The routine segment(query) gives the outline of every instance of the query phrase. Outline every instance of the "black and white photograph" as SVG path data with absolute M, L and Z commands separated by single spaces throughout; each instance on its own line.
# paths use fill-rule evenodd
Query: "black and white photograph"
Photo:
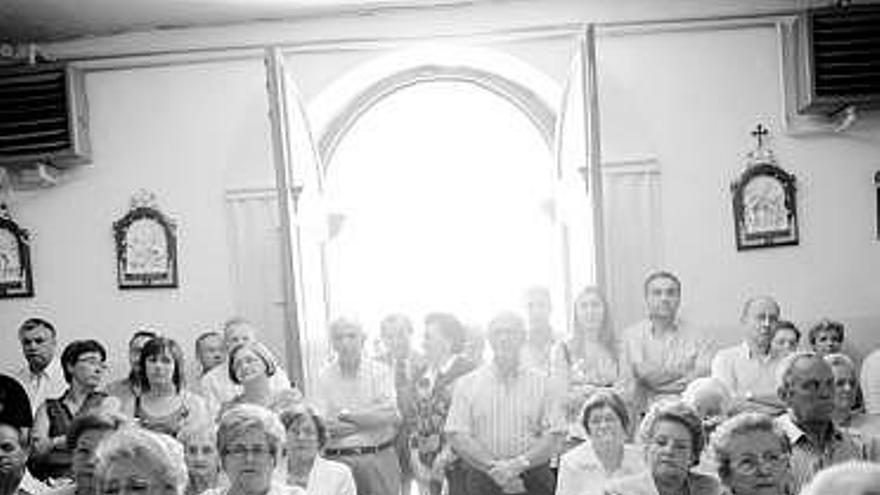
M 880 469 L 880 0 L 0 0 L 0 495 L 878 495 Z

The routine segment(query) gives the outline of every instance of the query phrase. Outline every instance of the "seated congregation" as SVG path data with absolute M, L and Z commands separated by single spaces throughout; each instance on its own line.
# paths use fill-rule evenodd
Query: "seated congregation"
M 156 495 L 501 495 L 754 495 L 871 494 L 880 484 L 880 349 L 860 360 L 847 353 L 844 325 L 824 319 L 810 328 L 803 343 L 797 326 L 781 317 L 779 304 L 767 295 L 746 300 L 741 312 L 742 343 L 722 349 L 678 317 L 682 282 L 671 272 L 654 272 L 644 281 L 646 319 L 620 331 L 610 327 L 610 309 L 602 292 L 591 286 L 579 293 L 571 309 L 571 334 L 559 339 L 551 324 L 551 297 L 544 287 L 526 291 L 524 317 L 511 310 L 494 315 L 483 330 L 464 326 L 452 313 L 426 314 L 421 353 L 412 348 L 413 321 L 403 314 L 388 315 L 379 325 L 382 353 L 367 353 L 367 331 L 354 316 L 332 319 L 327 332 L 335 357 L 320 371 L 314 390 L 300 390 L 249 320 L 229 319 L 220 332 L 206 332 L 193 340 L 201 374 L 188 380 L 182 344 L 153 330 L 136 331 L 127 346 L 130 371 L 123 379 L 105 384 L 108 349 L 97 340 L 73 340 L 56 356 L 57 330 L 48 319 L 29 318 L 17 330 L 26 364 L 0 377 L 0 495 L 115 495 L 120 492 Z

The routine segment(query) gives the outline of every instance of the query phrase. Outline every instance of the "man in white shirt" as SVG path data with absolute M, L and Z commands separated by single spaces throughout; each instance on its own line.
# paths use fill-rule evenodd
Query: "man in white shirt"
M 329 326 L 331 344 L 337 357 L 319 372 L 318 385 L 312 397 L 325 418 L 327 438 L 323 457 L 344 463 L 352 470 L 359 495 L 400 495 L 402 486 L 400 465 L 394 448 L 396 431 L 400 422 L 393 371 L 388 366 L 364 356 L 363 349 L 366 336 L 360 323 L 350 316 L 333 319 Z
M 464 461 L 464 485 L 467 493 L 485 495 L 515 494 L 520 495 L 552 495 L 555 491 L 555 478 L 549 466 L 550 459 L 557 453 L 566 429 L 561 392 L 551 379 L 539 371 L 521 363 L 521 352 L 526 340 L 525 321 L 515 313 L 505 312 L 493 317 L 488 326 L 488 339 L 493 352 L 492 362 L 463 377 L 456 383 L 444 429 L 454 450 Z
M 678 311 L 681 300 L 681 281 L 672 272 L 658 271 L 649 275 L 644 282 L 644 292 L 648 318 L 624 330 L 622 334 L 622 350 L 635 384 L 634 396 L 635 417 L 639 417 L 651 403 L 660 398 L 679 396 L 690 382 L 699 377 L 708 375 L 714 351 L 713 344 L 696 329 L 683 323 L 678 317 Z
M 209 404 L 209 410 L 213 412 L 219 411 L 225 403 L 230 401 L 242 393 L 242 386 L 234 383 L 229 375 L 228 365 L 217 365 L 201 378 L 200 388 Z M 227 359 L 230 352 L 238 345 L 256 340 L 256 327 L 249 321 L 240 317 L 235 317 L 228 320 L 224 325 L 224 342 L 226 349 Z M 291 384 L 286 371 L 277 363 L 278 369 L 269 379 L 269 386 L 272 393 L 279 392 L 290 388 Z
M 61 396 L 67 388 L 59 360 L 55 357 L 56 343 L 56 331 L 54 327 L 49 321 L 39 318 L 30 318 L 23 322 L 19 329 L 18 334 L 24 356 L 27 363 L 15 372 L 14 376 L 23 386 L 30 400 L 32 410 L 36 411 L 47 398 L 53 398 Z
M 761 412 L 773 415 L 783 414 L 785 407 L 776 393 L 775 372 L 782 357 L 774 356 L 770 351 L 770 344 L 775 326 L 780 316 L 779 304 L 770 296 L 757 296 L 749 299 L 744 305 L 740 320 L 745 332 L 745 341 L 739 344 L 719 351 L 712 361 L 712 376 L 725 385 L 733 398 L 732 413 L 744 410 Z

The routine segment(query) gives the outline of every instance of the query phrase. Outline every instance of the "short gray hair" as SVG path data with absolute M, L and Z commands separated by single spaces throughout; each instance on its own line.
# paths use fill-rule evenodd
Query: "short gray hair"
M 106 476 L 114 463 L 124 459 L 133 460 L 149 469 L 156 475 L 155 479 L 164 484 L 167 489 L 171 489 L 177 494 L 183 494 L 188 480 L 188 475 L 184 459 L 184 453 L 181 444 L 168 435 L 154 432 L 135 426 L 128 426 L 113 432 L 98 445 L 96 452 L 96 477 L 100 486 L 106 482 Z
M 801 495 L 826 495 L 832 493 L 836 495 L 877 495 L 877 486 L 880 486 L 880 464 L 862 461 L 850 461 L 831 466 L 819 472 L 805 488 L 801 491 Z
M 218 425 L 217 436 L 217 449 L 220 455 L 224 454 L 232 440 L 249 429 L 257 429 L 264 433 L 272 457 L 277 461 L 281 448 L 285 440 L 285 430 L 279 419 L 277 414 L 264 407 L 252 404 L 239 404 L 226 411 L 221 417 Z
M 524 334 L 527 332 L 525 321 L 518 313 L 511 311 L 502 311 L 494 316 L 489 322 L 487 334 L 490 336 L 498 331 L 502 329 L 514 330 Z
M 718 466 L 718 475 L 723 481 L 731 475 L 730 466 L 731 455 L 730 444 L 736 436 L 754 432 L 766 432 L 772 434 L 780 442 L 783 452 L 789 453 L 791 449 L 789 439 L 781 428 L 776 424 L 771 416 L 755 412 L 744 412 L 725 420 L 716 428 L 711 437 L 710 445 Z
M 360 321 L 355 317 L 351 315 L 341 315 L 331 320 L 328 326 L 328 332 L 331 337 L 338 328 L 350 327 L 355 328 L 363 335 L 364 333 L 363 327 Z
M 848 355 L 841 353 L 834 353 L 823 356 L 823 358 L 831 367 L 838 366 L 847 366 L 852 371 L 854 376 L 858 374 L 858 371 L 854 362 Z
M 798 351 L 787 356 L 782 360 L 776 370 L 776 380 L 777 394 L 783 390 L 790 384 L 794 368 L 798 362 L 803 359 L 813 359 L 822 360 L 815 352 L 809 351 Z
M 749 312 L 753 304 L 757 303 L 762 301 L 771 303 L 776 307 L 777 314 L 781 313 L 781 309 L 778 302 L 771 296 L 767 295 L 757 295 L 759 296 L 754 296 L 747 299 L 743 306 L 740 316 L 740 321 L 745 322 Z
M 208 439 L 212 444 L 216 443 L 217 433 L 217 426 L 211 421 L 200 421 L 185 425 L 177 434 L 177 439 L 182 445 L 186 446 L 195 440 L 204 438 Z
M 705 433 L 702 422 L 694 408 L 679 399 L 672 399 L 656 402 L 651 406 L 640 424 L 638 435 L 642 444 L 647 445 L 651 442 L 657 425 L 661 421 L 672 421 L 685 427 L 691 435 L 691 443 L 693 466 L 698 463 L 705 444 Z

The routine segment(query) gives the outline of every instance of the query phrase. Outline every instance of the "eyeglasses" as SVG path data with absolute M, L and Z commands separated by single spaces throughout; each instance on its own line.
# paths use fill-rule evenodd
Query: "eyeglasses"
M 765 452 L 760 457 L 754 456 L 745 457 L 739 460 L 733 465 L 736 471 L 740 472 L 747 475 L 751 475 L 756 474 L 760 466 L 770 470 L 778 470 L 787 465 L 789 458 L 787 454 L 779 452 Z
M 86 357 L 77 359 L 77 363 L 83 363 L 95 366 L 107 366 L 104 360 L 100 358 L 94 357 Z
M 233 445 L 224 450 L 224 455 L 225 455 L 239 459 L 245 459 L 249 453 L 253 458 L 260 458 L 267 457 L 272 451 L 265 445 L 254 445 L 250 446 L 242 445 Z
M 293 426 L 286 431 L 290 437 L 298 438 L 315 439 L 318 437 L 318 432 L 315 427 L 305 426 L 298 427 Z
M 149 480 L 137 477 L 133 477 L 125 481 L 116 480 L 112 480 L 100 487 L 99 493 L 105 495 L 132 494 L 142 494 L 151 492 L 156 488 L 162 488 L 166 491 L 174 491 L 175 487 L 169 484 L 164 484 L 156 485 Z

